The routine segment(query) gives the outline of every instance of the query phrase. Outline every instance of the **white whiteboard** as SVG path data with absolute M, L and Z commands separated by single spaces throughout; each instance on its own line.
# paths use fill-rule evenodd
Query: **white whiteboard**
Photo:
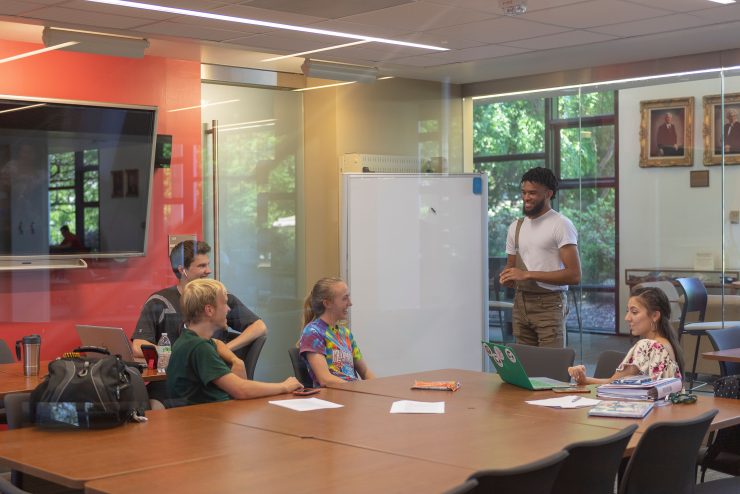
M 341 257 L 342 276 L 348 281 L 353 305 L 350 312 L 350 327 L 369 366 L 377 375 L 382 376 L 444 368 L 483 370 L 483 355 L 481 343 L 488 325 L 487 222 L 487 177 L 483 174 L 445 175 L 419 174 L 343 174 Z M 478 193 L 474 193 L 474 181 L 478 184 Z

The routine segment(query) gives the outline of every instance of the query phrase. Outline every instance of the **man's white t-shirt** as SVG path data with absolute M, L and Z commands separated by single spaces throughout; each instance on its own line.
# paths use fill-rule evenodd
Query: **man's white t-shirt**
M 577 245 L 578 236 L 575 227 L 570 220 L 555 210 L 551 209 L 540 217 L 533 219 L 525 216 L 519 235 L 519 252 L 528 271 L 540 271 L 547 272 L 556 271 L 564 268 L 560 258 L 559 249 L 566 245 Z M 516 255 L 515 240 L 517 222 L 516 220 L 509 226 L 506 244 L 506 251 L 508 255 Z M 560 291 L 567 290 L 567 286 L 555 285 L 537 282 L 540 287 L 554 291 Z

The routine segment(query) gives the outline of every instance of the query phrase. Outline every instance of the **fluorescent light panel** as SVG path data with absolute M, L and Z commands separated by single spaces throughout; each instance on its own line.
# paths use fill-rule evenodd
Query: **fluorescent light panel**
M 728 5 L 726 4 L 731 4 L 736 3 L 736 0 L 708 0 L 715 3 L 723 4 Z
M 337 45 L 313 50 L 296 53 L 275 57 L 262 60 L 262 62 L 268 62 L 280 60 L 315 53 L 337 49 L 368 43 L 369 42 L 364 40 L 362 41 L 357 41 L 349 43 Z
M 307 27 L 259 20 L 192 10 L 123 0 L 85 0 L 90 2 L 169 13 L 194 17 L 198 17 L 229 22 L 302 32 L 314 34 L 352 39 L 424 49 L 439 51 L 449 51 L 446 48 L 385 38 L 374 37 Z
M 0 63 L 4 63 L 28 57 L 41 54 L 47 52 L 65 48 L 79 43 L 75 41 L 67 42 L 32 51 L 9 57 L 4 59 L 0 59 Z
M 42 34 L 42 39 L 45 45 L 49 47 L 70 42 L 75 42 L 63 48 L 64 50 L 87 53 L 132 58 L 143 58 L 145 49 L 150 45 L 146 39 L 132 37 L 57 28 L 45 27 Z

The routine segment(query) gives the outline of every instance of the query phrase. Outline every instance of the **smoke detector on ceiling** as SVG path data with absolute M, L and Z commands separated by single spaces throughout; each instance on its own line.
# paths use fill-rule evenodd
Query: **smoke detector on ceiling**
M 510 16 L 516 16 L 524 14 L 527 10 L 526 0 L 499 0 L 500 7 L 505 15 Z

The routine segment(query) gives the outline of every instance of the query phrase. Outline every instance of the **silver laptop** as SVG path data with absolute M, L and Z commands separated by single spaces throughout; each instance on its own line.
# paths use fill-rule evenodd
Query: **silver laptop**
M 93 346 L 104 347 L 109 351 L 111 355 L 120 355 L 123 360 L 129 362 L 146 362 L 141 358 L 134 358 L 131 344 L 128 337 L 125 333 L 122 328 L 109 327 L 86 325 L 76 325 L 76 329 L 81 341 L 82 346 Z M 92 353 L 88 355 L 93 357 L 97 354 Z

